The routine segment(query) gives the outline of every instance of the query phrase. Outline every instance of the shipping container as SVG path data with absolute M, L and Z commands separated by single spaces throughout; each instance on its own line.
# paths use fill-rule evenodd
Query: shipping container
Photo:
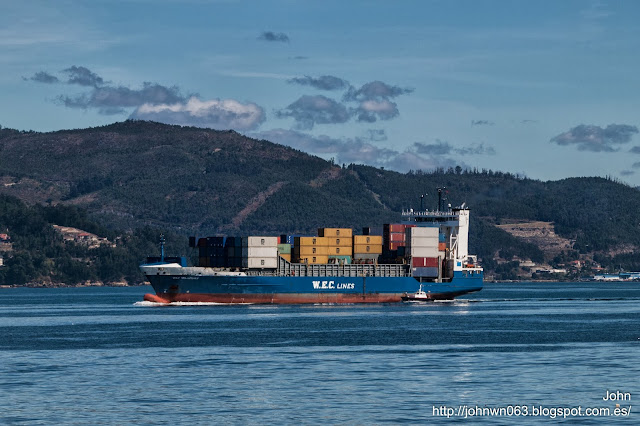
M 446 251 L 447 245 L 445 242 L 441 242 L 439 243 L 438 244 L 438 250 L 443 252 Z
M 406 232 L 407 236 L 416 237 L 429 237 L 433 238 L 437 241 L 439 233 L 439 227 L 414 227 L 412 228 L 407 228 Z
M 328 246 L 328 239 L 324 237 L 295 237 L 294 242 L 294 246 Z
M 253 257 L 264 258 L 273 257 L 273 258 L 277 257 L 278 253 L 277 247 L 269 247 L 252 246 L 248 247 L 242 247 L 242 257 Z
M 357 245 L 382 245 L 383 241 L 382 236 L 372 235 L 357 235 L 353 237 L 353 242 L 354 246 Z
M 412 257 L 412 266 L 415 267 L 439 267 L 439 259 L 436 257 Z
M 301 257 L 298 259 L 294 259 L 296 263 L 320 264 L 324 264 L 328 263 L 328 256 L 324 255 L 326 256 L 309 256 Z
M 385 240 L 389 242 L 404 242 L 405 240 L 405 234 L 403 233 L 392 233 L 385 235 Z
M 318 255 L 325 256 L 329 255 L 329 248 L 326 246 L 312 246 L 305 245 L 301 246 L 294 246 L 292 252 L 294 255 L 294 257 L 302 257 Z
M 251 268 L 276 268 L 278 261 L 277 257 L 262 258 L 254 257 L 247 258 L 242 258 L 242 267 Z
M 408 248 L 419 247 L 426 247 L 433 248 L 437 250 L 439 249 L 439 244 L 437 241 L 437 239 L 425 237 L 412 237 L 411 239 L 406 241 L 406 245 Z
M 207 245 L 207 238 L 201 238 L 199 239 L 198 240 L 198 244 L 197 242 L 198 247 L 206 247 Z
M 291 245 L 286 243 L 281 243 L 277 245 L 277 247 L 278 253 L 283 254 L 290 254 L 291 252 Z
M 446 235 L 444 233 L 440 233 L 439 236 L 439 242 L 441 242 L 446 243 L 447 241 Z
M 351 245 L 347 246 L 328 246 L 327 249 L 328 249 L 327 254 L 331 256 L 338 255 L 344 255 L 351 256 L 353 252 L 352 253 L 352 249 Z
M 409 254 L 413 257 L 437 257 L 439 256 L 439 252 L 437 248 L 438 247 L 412 247 L 409 249 Z
M 363 228 L 362 233 L 363 235 L 376 236 L 382 236 L 384 232 L 383 227 L 379 226 L 375 227 L 367 227 Z
M 224 243 L 225 237 L 221 236 L 218 236 L 214 237 L 207 237 L 206 241 L 208 247 L 224 247 Z
M 242 237 L 242 247 L 277 247 L 278 241 L 278 237 L 260 236 L 251 236 L 247 237 Z
M 402 224 L 384 224 L 383 227 L 383 232 L 388 233 L 404 233 L 406 225 Z
M 373 245 L 361 244 L 354 244 L 353 251 L 355 253 L 363 253 L 378 254 L 382 254 L 382 244 Z
M 289 253 L 282 253 L 278 254 L 284 259 L 289 262 L 291 262 L 291 254 Z
M 435 278 L 439 277 L 438 276 L 439 268 L 437 267 L 415 267 L 417 268 L 412 268 L 413 274 L 414 277 Z
M 400 248 L 398 247 L 404 247 L 406 243 L 402 242 L 392 242 L 387 246 L 389 250 L 396 251 Z
M 326 237 L 328 241 L 328 246 L 339 247 L 351 247 L 353 243 L 353 239 L 350 237 L 344 237 L 338 238 L 330 237 Z
M 339 237 L 352 237 L 353 233 L 352 228 L 318 228 L 318 237 L 332 237 L 334 238 Z

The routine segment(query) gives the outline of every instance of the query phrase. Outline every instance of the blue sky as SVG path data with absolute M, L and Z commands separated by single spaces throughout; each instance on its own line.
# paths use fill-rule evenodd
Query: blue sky
M 291 146 L 342 163 L 361 163 L 402 171 L 459 165 L 518 173 L 534 179 L 553 180 L 576 176 L 611 176 L 633 185 L 640 185 L 640 78 L 640 24 L 640 1 L 311 1 L 155 0 L 29 1 L 0 1 L 0 126 L 25 130 L 46 131 L 97 126 L 133 118 L 235 131 Z

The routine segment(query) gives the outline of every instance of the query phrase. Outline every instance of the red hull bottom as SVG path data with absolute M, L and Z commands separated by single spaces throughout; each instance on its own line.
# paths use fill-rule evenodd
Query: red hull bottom
M 156 303 L 187 302 L 239 304 L 294 304 L 341 303 L 349 304 L 356 303 L 391 303 L 402 302 L 404 294 L 342 294 L 338 293 L 312 294 L 213 294 L 165 293 L 160 296 L 153 294 L 145 294 L 144 300 Z M 430 300 L 452 299 L 455 295 L 449 294 L 445 295 L 431 294 Z

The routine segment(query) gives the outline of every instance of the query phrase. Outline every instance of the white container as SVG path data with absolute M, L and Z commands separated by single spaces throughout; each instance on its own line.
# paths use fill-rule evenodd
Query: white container
M 439 240 L 439 228 L 435 227 L 413 227 L 406 229 L 405 241 L 407 248 L 416 247 L 428 247 L 430 248 L 435 247 L 437 251 Z
M 252 246 L 247 247 L 242 247 L 242 257 L 250 257 L 267 258 L 271 257 L 275 258 L 278 254 L 277 245 L 276 247 L 256 246 L 258 247 Z
M 438 239 L 419 237 L 414 237 L 407 241 L 407 247 L 426 247 L 433 248 L 431 247 L 438 249 Z
M 250 257 L 248 258 L 242 258 L 242 265 L 243 267 L 256 269 L 261 268 L 273 268 L 271 269 L 277 268 L 278 259 L 269 257 L 269 258 Z
M 410 250 L 410 253 L 412 257 L 437 257 L 439 256 L 439 252 L 437 246 L 435 247 L 418 247 L 412 246 Z
M 251 236 L 247 237 L 242 237 L 242 247 L 277 247 L 278 241 L 278 237 L 256 236 Z
M 435 237 L 437 240 L 439 233 L 439 227 L 413 227 L 411 228 L 407 228 L 406 231 L 409 235 L 407 236 L 414 237 Z

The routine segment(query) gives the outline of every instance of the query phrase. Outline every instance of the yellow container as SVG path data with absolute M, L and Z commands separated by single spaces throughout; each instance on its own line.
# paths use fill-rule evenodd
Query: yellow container
M 298 263 L 319 264 L 324 264 L 328 263 L 328 256 L 324 256 L 320 255 L 321 256 L 304 256 L 297 259 L 296 259 Z
M 358 235 L 353 237 L 353 241 L 354 245 L 382 245 L 383 243 L 382 236 L 372 235 L 373 236 L 367 235 Z
M 352 237 L 353 233 L 352 228 L 318 228 L 318 235 L 321 237 Z
M 294 247 L 307 246 L 328 246 L 328 239 L 323 237 L 294 237 Z
M 318 246 L 306 245 L 308 246 L 302 245 L 304 246 L 298 246 L 294 247 L 293 253 L 299 257 L 316 256 L 320 255 L 321 256 L 326 256 L 329 254 L 327 246 Z
M 351 256 L 353 252 L 351 246 L 329 246 L 328 249 L 328 255 L 333 256 L 337 255 L 344 256 Z
M 382 245 L 374 245 L 358 244 L 354 244 L 353 252 L 357 254 L 381 254 L 382 252 Z
M 289 253 L 280 253 L 280 256 L 284 259 L 289 262 L 291 262 L 291 254 Z
M 350 237 L 327 237 L 328 242 L 328 246 L 341 247 L 352 246 L 354 240 Z

